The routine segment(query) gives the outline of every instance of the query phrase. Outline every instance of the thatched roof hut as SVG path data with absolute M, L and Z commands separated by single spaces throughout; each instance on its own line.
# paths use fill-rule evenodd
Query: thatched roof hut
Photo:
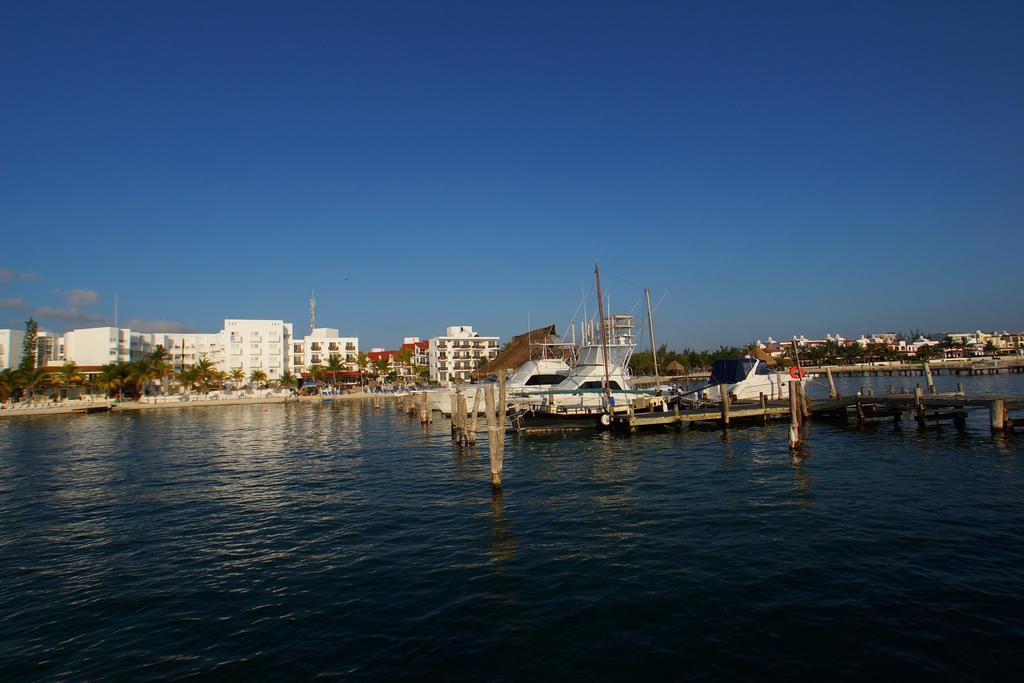
M 555 324 L 544 326 L 513 337 L 510 343 L 494 358 L 482 367 L 475 370 L 471 373 L 471 379 L 478 380 L 503 370 L 515 370 L 528 361 L 541 358 L 546 351 L 541 345 L 561 342 L 557 335 Z
M 685 374 L 686 371 L 684 366 L 674 359 L 665 369 L 669 374 L 674 375 L 680 375 Z

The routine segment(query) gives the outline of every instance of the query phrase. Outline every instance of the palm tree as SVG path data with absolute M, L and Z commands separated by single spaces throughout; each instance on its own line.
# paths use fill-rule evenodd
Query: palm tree
M 338 371 L 341 371 L 345 369 L 344 363 L 340 355 L 336 353 L 331 353 L 328 357 L 326 366 L 326 370 L 330 372 L 332 377 L 332 384 L 336 386 L 336 376 Z
M 152 369 L 148 359 L 144 358 L 132 362 L 128 364 L 129 382 L 134 385 L 136 397 L 140 398 L 144 396 L 147 382 L 151 379 L 152 375 L 151 373 Z
M 191 367 L 182 370 L 177 373 L 177 378 L 179 382 L 185 390 L 190 391 L 194 389 L 199 380 L 199 376 L 195 367 Z
M 215 373 L 217 372 L 210 359 L 202 358 L 193 366 L 196 371 L 197 379 L 198 383 L 208 390 L 210 384 L 215 381 Z
M 119 400 L 123 399 L 123 390 L 124 384 L 128 381 L 130 369 L 128 363 L 121 361 L 107 364 L 101 367 L 99 379 L 101 385 L 111 391 L 117 390 Z
M 396 355 L 396 361 L 400 366 L 409 368 L 411 367 L 414 354 L 412 349 L 406 348 L 400 349 Z
M 373 363 L 374 368 L 378 376 L 378 378 L 382 376 L 387 374 L 389 366 L 389 361 L 387 357 L 381 357 Z
M 17 378 L 15 373 L 10 369 L 5 369 L 0 372 L 0 401 L 6 401 L 17 387 Z
M 277 381 L 279 388 L 284 389 L 293 389 L 297 382 L 297 379 L 295 375 L 286 370 Z
M 260 388 L 260 384 L 264 384 L 267 380 L 267 376 L 265 372 L 259 369 L 254 369 L 250 374 L 249 378 L 250 382 L 256 383 L 257 388 Z
M 83 375 L 78 371 L 75 362 L 65 362 L 54 378 L 63 386 L 64 398 L 66 401 L 69 396 L 69 389 L 70 385 L 77 385 L 83 383 L 85 379 Z
M 34 394 L 37 387 L 45 386 L 49 382 L 50 376 L 43 368 L 31 368 L 19 372 L 19 382 L 21 386 L 29 392 L 29 399 L 31 403 L 34 399 Z
M 161 393 L 167 395 L 168 383 L 168 376 L 174 368 L 168 361 L 170 357 L 163 345 L 159 345 L 149 354 L 148 358 L 150 369 L 150 375 L 152 379 L 160 379 L 161 383 Z
M 360 386 L 362 387 L 364 382 L 363 377 L 365 371 L 368 365 L 369 361 L 367 355 L 363 352 L 359 352 L 356 361 L 360 371 Z
M 233 388 L 236 390 L 243 385 L 246 376 L 244 370 L 240 367 L 236 367 L 231 370 L 230 377 L 233 384 Z
M 318 382 L 324 371 L 322 367 L 318 365 L 310 365 L 307 367 L 307 371 L 310 376 L 310 379 L 314 382 L 314 386 Z

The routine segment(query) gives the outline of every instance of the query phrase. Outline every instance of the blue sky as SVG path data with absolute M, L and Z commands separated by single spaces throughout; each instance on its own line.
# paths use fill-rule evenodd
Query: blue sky
M 567 322 L 592 284 L 593 263 L 598 260 L 615 310 L 635 308 L 646 286 L 658 301 L 659 342 L 698 347 L 832 331 L 850 335 L 879 330 L 1024 329 L 1019 269 L 1024 211 L 1024 6 L 1020 3 L 476 3 L 39 3 L 5 6 L 0 33 L 0 326 L 17 326 L 34 311 L 51 330 L 108 320 L 118 292 L 121 323 L 217 331 L 224 317 L 285 318 L 306 329 L 308 292 L 317 290 L 319 322 L 360 336 L 364 346 L 393 346 L 405 335 L 431 336 L 456 323 L 506 337 L 534 324 Z

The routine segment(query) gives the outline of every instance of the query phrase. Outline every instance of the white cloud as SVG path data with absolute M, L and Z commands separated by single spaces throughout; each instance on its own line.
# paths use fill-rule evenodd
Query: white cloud
M 25 304 L 24 299 L 16 297 L 11 298 L 6 298 L 0 299 L 0 309 L 16 310 L 24 308 Z
M 74 307 L 40 307 L 33 310 L 33 315 L 40 318 L 46 318 L 63 322 L 68 323 L 72 326 L 82 324 L 86 324 L 105 323 L 105 318 L 87 311 Z
M 15 275 L 14 271 L 4 267 L 0 267 L 0 284 L 5 284 L 9 282 L 13 279 Z
M 82 289 L 75 289 L 68 291 L 58 291 L 57 293 L 64 298 L 70 307 L 89 306 L 98 302 L 100 298 L 99 294 L 96 290 Z
M 134 331 L 152 333 L 159 333 L 182 332 L 189 333 L 197 331 L 195 326 L 176 321 L 164 320 L 154 320 L 150 321 L 139 319 L 132 319 L 124 325 Z

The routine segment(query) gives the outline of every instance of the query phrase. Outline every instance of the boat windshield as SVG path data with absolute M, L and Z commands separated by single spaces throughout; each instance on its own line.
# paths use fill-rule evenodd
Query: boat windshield
M 524 386 L 550 385 L 558 383 L 565 379 L 565 375 L 559 374 L 536 374 L 527 379 Z
M 730 384 L 734 384 L 744 380 L 756 362 L 756 359 L 748 359 L 743 359 L 718 360 L 713 363 L 709 385 Z

